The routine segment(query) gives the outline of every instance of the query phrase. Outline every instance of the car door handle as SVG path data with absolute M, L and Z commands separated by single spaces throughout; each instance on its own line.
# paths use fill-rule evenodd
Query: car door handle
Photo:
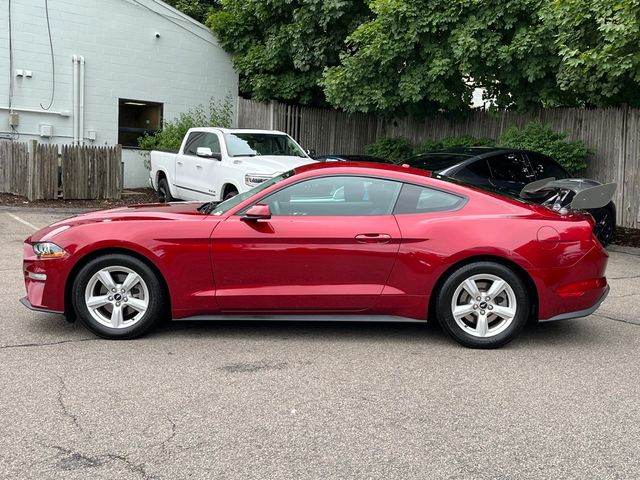
M 177 165 L 183 165 L 183 162 L 181 161 L 177 161 Z
M 367 233 L 363 234 L 359 234 L 355 236 L 356 241 L 360 243 L 387 243 L 391 240 L 392 236 L 388 234 L 374 233 Z
M 196 164 L 196 168 L 201 169 L 202 167 L 202 165 L 198 164 Z

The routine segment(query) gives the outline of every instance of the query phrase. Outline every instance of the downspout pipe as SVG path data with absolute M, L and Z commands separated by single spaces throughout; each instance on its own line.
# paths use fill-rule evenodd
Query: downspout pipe
M 85 99 L 85 61 L 84 56 L 79 56 L 79 105 L 78 138 L 78 143 L 83 146 L 84 142 L 84 119 L 85 109 L 84 105 Z
M 78 76 L 78 72 L 79 68 L 78 61 L 78 56 L 74 54 L 72 57 L 73 69 L 72 82 L 73 96 L 73 144 L 76 145 L 78 144 L 78 128 L 79 106 L 79 99 Z

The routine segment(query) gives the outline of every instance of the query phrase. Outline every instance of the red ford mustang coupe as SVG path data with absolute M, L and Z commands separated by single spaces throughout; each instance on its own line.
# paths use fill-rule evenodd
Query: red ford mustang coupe
M 326 163 L 301 167 L 273 178 L 247 192 L 220 203 L 180 203 L 134 206 L 86 214 L 53 224 L 33 234 L 24 243 L 24 271 L 27 295 L 21 302 L 34 310 L 64 313 L 69 319 L 77 318 L 95 334 L 112 340 L 140 337 L 164 317 L 180 320 L 258 319 L 423 321 L 434 317 L 455 340 L 469 347 L 496 348 L 515 338 L 529 319 L 548 321 L 587 316 L 599 306 L 609 290 L 605 276 L 607 254 L 593 235 L 593 218 L 579 211 L 556 210 L 432 176 L 427 172 L 405 167 L 359 163 Z

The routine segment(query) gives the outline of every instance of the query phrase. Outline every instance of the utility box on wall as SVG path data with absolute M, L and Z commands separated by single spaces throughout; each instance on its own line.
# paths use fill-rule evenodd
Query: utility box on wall
M 53 135 L 53 125 L 42 124 L 41 123 L 39 133 L 41 138 L 42 137 L 47 138 L 51 138 Z

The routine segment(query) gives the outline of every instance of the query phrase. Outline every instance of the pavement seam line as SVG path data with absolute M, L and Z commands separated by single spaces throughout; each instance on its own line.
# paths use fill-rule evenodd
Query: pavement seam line
M 69 343 L 74 343 L 90 341 L 97 341 L 101 339 L 97 338 L 83 338 L 85 339 L 69 340 L 64 340 L 56 342 L 42 343 L 37 343 L 15 344 L 1 345 L 0 349 L 19 348 L 27 348 L 47 346 L 52 346 Z
M 29 222 L 25 220 L 20 217 L 9 212 L 6 212 L 8 216 L 9 216 L 18 222 L 23 224 L 29 227 L 33 230 L 35 231 L 40 229 Z

